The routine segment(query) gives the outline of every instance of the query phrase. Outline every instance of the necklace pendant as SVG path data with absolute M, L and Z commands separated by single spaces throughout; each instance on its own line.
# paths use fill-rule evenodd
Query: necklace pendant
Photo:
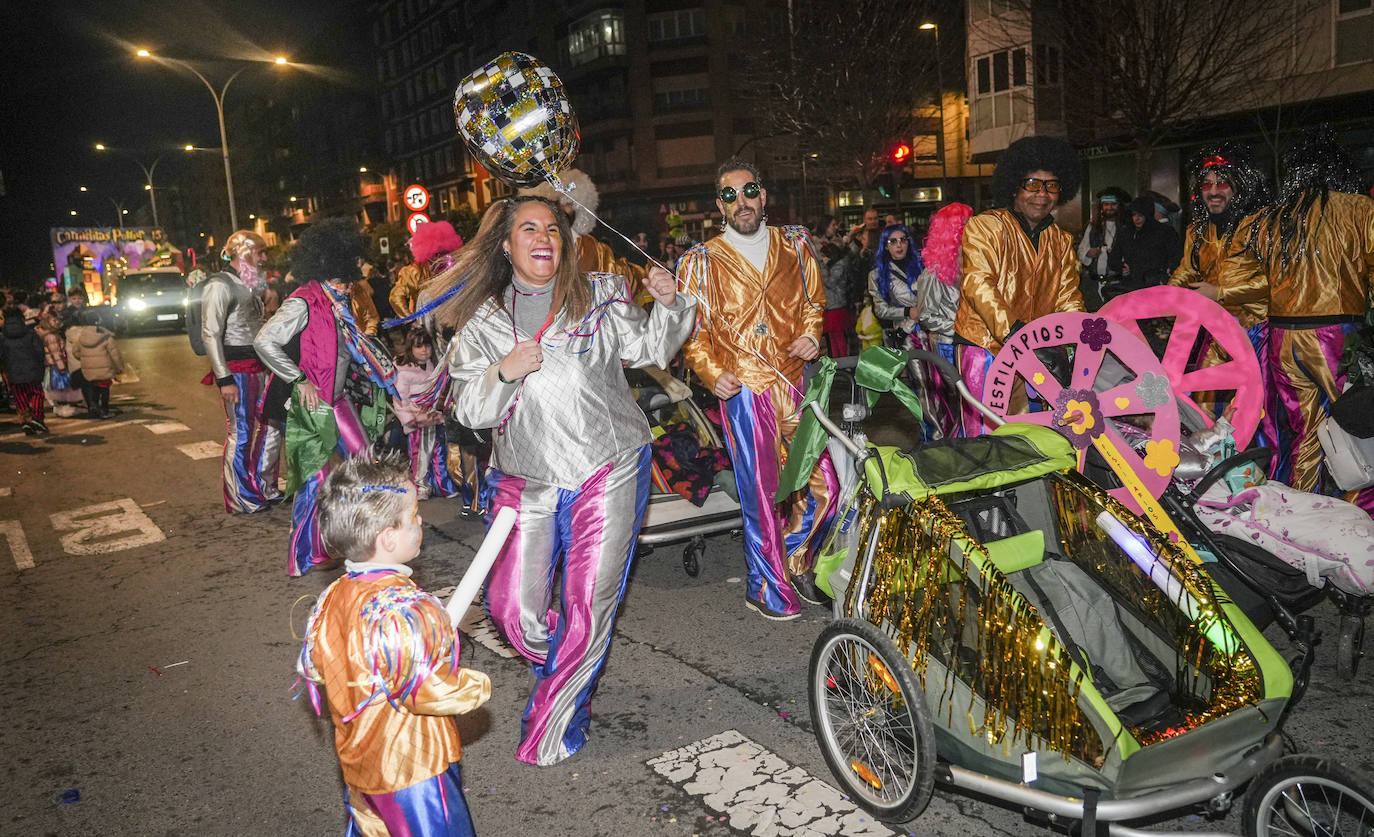
M 759 335 L 764 335 L 768 333 L 768 327 L 765 323 L 759 322 L 754 328 L 754 332 Z

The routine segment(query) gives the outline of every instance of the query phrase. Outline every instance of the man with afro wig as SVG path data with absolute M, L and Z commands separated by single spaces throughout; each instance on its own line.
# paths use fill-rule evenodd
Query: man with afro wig
M 1081 162 L 1076 151 L 1062 139 L 1032 136 L 1013 142 L 1005 151 L 993 174 L 994 198 L 1002 205 L 969 218 L 960 250 L 960 298 L 954 321 L 956 355 L 962 376 L 972 392 L 982 394 L 992 358 L 1015 331 L 1036 318 L 1058 312 L 1086 310 L 1079 288 L 1079 263 L 1072 235 L 1054 224 L 1053 209 L 1075 196 L 1081 182 Z M 966 437 L 983 433 L 982 416 L 964 404 L 960 433 Z M 1025 411 L 1027 394 L 1018 390 L 1011 399 L 1012 412 Z
M 352 220 L 333 217 L 305 229 L 291 254 L 292 272 L 303 285 L 287 298 L 254 339 L 254 349 L 271 374 L 263 415 L 286 424 L 287 493 L 295 493 L 287 574 L 297 577 L 327 560 L 317 515 L 317 498 L 336 454 L 348 459 L 365 451 L 380 434 L 386 417 L 387 396 L 396 398 L 394 362 L 374 336 L 367 334 L 350 309 L 350 290 L 362 277 L 363 238 Z

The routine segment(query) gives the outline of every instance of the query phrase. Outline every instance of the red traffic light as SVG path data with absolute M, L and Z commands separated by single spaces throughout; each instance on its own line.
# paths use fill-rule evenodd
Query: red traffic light
M 900 164 L 905 163 L 909 158 L 911 154 L 911 149 L 909 145 L 905 144 L 900 144 L 894 148 L 891 154 L 892 163 Z

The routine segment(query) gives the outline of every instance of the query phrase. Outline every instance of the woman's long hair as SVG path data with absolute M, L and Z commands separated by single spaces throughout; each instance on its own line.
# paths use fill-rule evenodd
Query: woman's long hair
M 590 312 L 593 300 L 591 285 L 580 272 L 568 219 L 556 205 L 541 197 L 522 196 L 500 200 L 492 204 L 483 216 L 476 234 L 457 254 L 451 266 L 437 275 L 426 290 L 429 297 L 437 299 L 456 287 L 462 287 L 434 311 L 434 315 L 441 334 L 452 328 L 462 329 L 487 300 L 504 310 L 504 292 L 512 281 L 513 267 L 504 254 L 503 244 L 510 238 L 517 210 L 526 203 L 538 203 L 548 208 L 556 222 L 559 234 L 559 267 L 554 279 L 554 310 L 562 310 L 570 321 L 578 321 Z
M 908 254 L 905 264 L 899 264 L 903 281 L 909 283 L 915 280 L 922 270 L 921 258 L 911 233 L 905 225 L 895 224 L 886 227 L 880 235 L 875 267 L 877 288 L 884 300 L 891 302 L 889 295 L 892 279 L 892 267 L 893 261 L 886 248 L 889 237 L 900 232 L 908 238 Z

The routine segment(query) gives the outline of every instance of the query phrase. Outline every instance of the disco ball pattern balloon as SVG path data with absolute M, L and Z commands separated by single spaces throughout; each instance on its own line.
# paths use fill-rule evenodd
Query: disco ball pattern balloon
M 580 138 L 577 122 L 561 79 L 550 69 L 531 56 L 517 52 L 506 52 L 465 77 L 455 92 L 454 107 L 457 126 L 471 154 L 495 176 L 513 185 L 528 186 L 550 179 L 568 166 L 578 153 Z

